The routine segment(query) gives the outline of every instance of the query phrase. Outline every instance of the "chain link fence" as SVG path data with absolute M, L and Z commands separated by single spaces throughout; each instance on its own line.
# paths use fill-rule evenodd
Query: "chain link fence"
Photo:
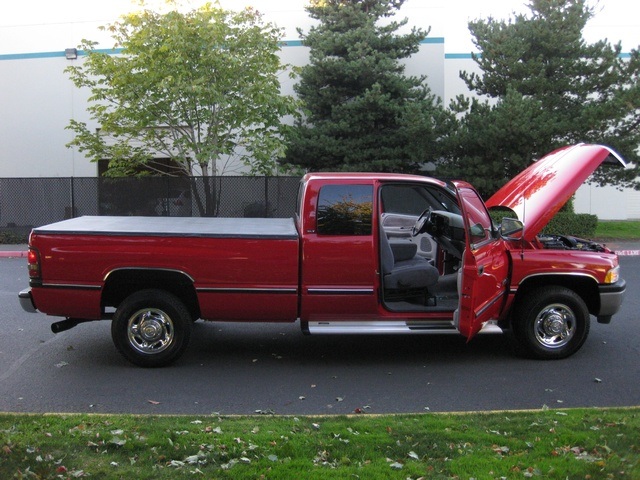
M 31 228 L 82 215 L 116 215 L 177 216 L 263 217 L 284 218 L 293 216 L 300 177 L 249 177 L 221 176 L 217 177 L 163 177 L 117 178 L 96 177 L 86 178 L 0 178 L 0 232 L 9 232 L 25 239 Z

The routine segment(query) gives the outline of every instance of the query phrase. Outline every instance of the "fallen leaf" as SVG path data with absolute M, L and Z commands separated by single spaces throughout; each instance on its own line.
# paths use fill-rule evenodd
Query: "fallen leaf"
M 188 464 L 196 464 L 205 456 L 203 452 L 198 452 L 198 454 L 193 455 L 189 456 L 184 459 L 184 462 Z
M 61 368 L 68 365 L 69 364 L 65 361 L 61 361 L 63 362 L 60 362 L 54 365 L 58 368 Z
M 119 446 L 122 446 L 126 444 L 126 440 L 120 438 L 116 436 L 114 436 L 110 441 L 109 443 Z
M 151 400 L 147 400 L 147 402 L 153 405 L 158 405 L 162 402 Z
M 392 469 L 399 470 L 403 468 L 403 464 L 402 464 L 398 462 L 393 462 L 395 463 L 391 463 L 390 466 Z
M 509 453 L 510 450 L 509 447 L 505 446 L 494 446 L 493 451 L 501 455 L 505 455 Z

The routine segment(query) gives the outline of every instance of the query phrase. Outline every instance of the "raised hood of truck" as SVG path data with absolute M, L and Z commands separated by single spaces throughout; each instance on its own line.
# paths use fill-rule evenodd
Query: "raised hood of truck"
M 527 241 L 533 240 L 583 183 L 602 163 L 625 167 L 625 162 L 617 153 L 610 148 L 602 145 L 578 144 L 559 149 L 538 160 L 507 183 L 486 202 L 487 207 L 505 207 L 513 210 L 525 225 L 524 236 Z

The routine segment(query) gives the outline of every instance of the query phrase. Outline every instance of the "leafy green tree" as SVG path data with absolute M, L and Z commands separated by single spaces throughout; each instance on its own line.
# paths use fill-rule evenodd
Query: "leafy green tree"
M 217 5 L 207 4 L 198 9 L 185 13 L 174 10 L 161 14 L 148 9 L 124 16 L 106 28 L 123 54 L 114 55 L 97 50 L 94 42 L 84 40 L 81 46 L 87 55 L 83 62 L 66 70 L 77 87 L 91 90 L 88 111 L 92 120 L 100 126 L 98 130 L 88 128 L 87 123 L 71 120 L 68 128 L 76 134 L 68 146 L 77 148 L 93 160 L 109 159 L 108 175 L 132 175 L 154 171 L 154 157 L 170 158 L 177 167 L 173 174 L 204 177 L 205 201 L 198 204 L 201 215 L 215 215 L 215 206 L 212 177 L 223 172 L 224 162 L 234 159 L 243 163 L 255 174 L 269 174 L 277 165 L 277 158 L 284 155 L 281 118 L 296 111 L 294 98 L 280 95 L 279 76 L 285 68 L 278 57 L 281 30 L 272 24 L 263 24 L 260 13 L 250 8 L 240 12 L 225 11 Z M 196 203 L 201 198 L 194 189 Z
M 286 161 L 309 170 L 350 170 L 415 171 L 421 163 L 437 158 L 437 144 L 445 115 L 444 110 L 425 84 L 425 77 L 409 77 L 404 75 L 404 66 L 399 62 L 418 51 L 420 43 L 427 35 L 427 31 L 415 28 L 402 36 L 396 31 L 406 24 L 408 20 L 397 21 L 390 19 L 406 0 L 310 0 L 310 4 L 306 9 L 312 18 L 320 21 L 305 34 L 299 30 L 304 45 L 310 47 L 310 62 L 300 70 L 300 81 L 294 88 L 304 106 L 305 116 L 297 122 L 290 132 Z
M 530 15 L 517 15 L 507 22 L 491 18 L 471 22 L 469 26 L 480 54 L 472 55 L 481 73 L 462 72 L 461 77 L 478 96 L 472 99 L 458 97 L 451 107 L 461 116 L 456 132 L 451 138 L 449 153 L 438 167 L 439 175 L 467 178 L 486 196 L 490 195 L 509 179 L 536 159 L 558 147 L 578 142 L 601 143 L 611 146 L 637 165 L 638 161 L 637 149 L 640 144 L 640 57 L 637 50 L 633 50 L 628 58 L 621 58 L 621 44 L 612 45 L 604 40 L 589 45 L 581 38 L 585 24 L 595 13 L 584 0 L 530 0 Z M 601 184 L 612 183 L 621 186 L 639 185 L 634 179 L 639 173 L 638 167 L 629 170 L 600 168 L 593 180 Z

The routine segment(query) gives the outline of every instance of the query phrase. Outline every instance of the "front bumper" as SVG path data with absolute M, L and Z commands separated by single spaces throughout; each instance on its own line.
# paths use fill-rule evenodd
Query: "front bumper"
M 31 293 L 31 288 L 26 288 L 28 289 L 23 290 L 18 294 L 19 298 L 20 304 L 23 310 L 30 313 L 36 313 L 37 309 L 33 300 Z
M 599 323 L 609 323 L 613 315 L 618 312 L 622 303 L 626 290 L 626 283 L 624 279 L 620 279 L 618 282 L 611 284 L 603 284 L 599 285 L 600 306 L 600 310 L 597 318 Z

